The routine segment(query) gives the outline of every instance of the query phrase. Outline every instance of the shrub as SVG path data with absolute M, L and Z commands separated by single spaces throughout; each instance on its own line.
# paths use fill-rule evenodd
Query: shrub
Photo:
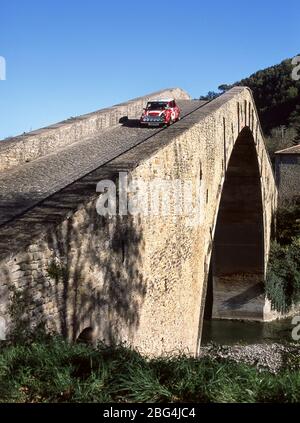
M 300 239 L 294 238 L 290 245 L 281 245 L 275 241 L 271 245 L 265 288 L 267 296 L 271 302 L 273 309 L 283 313 L 289 311 L 292 305 L 298 303 L 300 300 Z
M 300 238 L 300 201 L 296 202 L 288 203 L 278 208 L 277 212 L 276 221 L 276 239 L 280 244 L 285 245 L 291 244 L 293 238 Z

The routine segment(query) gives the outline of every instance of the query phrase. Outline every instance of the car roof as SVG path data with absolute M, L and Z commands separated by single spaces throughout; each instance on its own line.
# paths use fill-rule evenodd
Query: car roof
M 167 102 L 174 101 L 174 98 L 161 98 L 157 99 L 147 100 L 150 102 Z

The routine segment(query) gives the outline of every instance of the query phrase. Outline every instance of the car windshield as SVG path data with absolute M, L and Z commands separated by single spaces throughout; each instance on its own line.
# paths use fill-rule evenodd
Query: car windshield
M 160 102 L 156 101 L 158 102 L 148 102 L 147 105 L 147 110 L 163 110 L 167 107 L 168 103 L 166 102 Z

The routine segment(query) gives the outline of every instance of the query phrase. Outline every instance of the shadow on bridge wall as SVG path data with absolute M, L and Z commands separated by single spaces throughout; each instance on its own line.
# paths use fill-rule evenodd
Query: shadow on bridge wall
M 5 315 L 11 318 L 10 330 L 13 332 L 22 329 L 34 328 L 40 325 L 45 326 L 48 330 L 59 333 L 71 340 L 75 340 L 79 333 L 86 327 L 95 327 L 96 336 L 109 344 L 126 339 L 130 341 L 139 325 L 140 310 L 146 293 L 146 288 L 141 269 L 141 253 L 144 243 L 141 229 L 131 216 L 108 218 L 98 215 L 93 201 L 62 222 L 41 241 L 31 246 L 21 255 L 16 255 L 10 265 L 1 269 L 1 283 L 0 300 L 2 315 L 4 305 L 6 305 Z M 7 302 L 10 294 L 11 301 Z

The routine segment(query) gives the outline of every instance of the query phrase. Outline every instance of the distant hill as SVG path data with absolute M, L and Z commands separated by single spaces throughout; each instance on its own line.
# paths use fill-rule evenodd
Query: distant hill
M 210 92 L 205 96 L 199 98 L 213 98 L 234 86 L 248 86 L 252 90 L 264 132 L 268 137 L 267 141 L 271 157 L 276 149 L 283 148 L 294 144 L 300 141 L 300 81 L 293 80 L 291 75 L 293 69 L 292 58 L 285 60 L 278 64 L 259 71 L 246 78 L 231 85 L 224 84 L 219 86 L 219 93 L 214 92 Z
M 273 128 L 283 125 L 288 126 L 295 123 L 296 115 L 296 110 L 300 115 L 300 81 L 293 80 L 291 76 L 293 68 L 292 59 L 286 59 L 278 65 L 273 66 L 257 72 L 249 77 L 240 81 L 233 85 L 245 85 L 252 89 L 254 97 L 260 116 L 264 130 L 268 133 Z

